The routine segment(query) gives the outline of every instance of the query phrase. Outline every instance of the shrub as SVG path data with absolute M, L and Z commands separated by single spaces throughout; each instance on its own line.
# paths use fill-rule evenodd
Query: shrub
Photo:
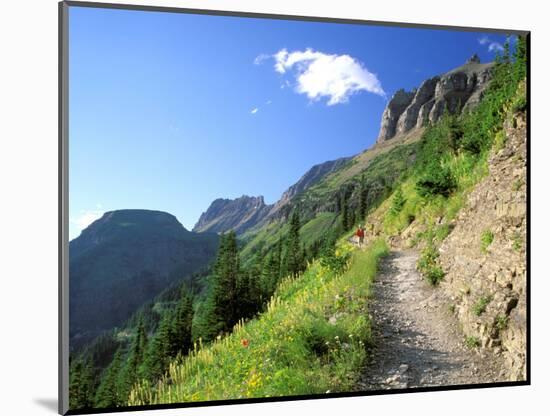
M 326 267 L 333 272 L 338 275 L 342 274 L 346 268 L 351 254 L 349 252 L 341 253 L 336 254 L 336 249 L 334 240 L 328 239 L 322 249 L 320 259 L 319 258 L 320 264 L 324 267 Z
M 480 346 L 481 344 L 480 339 L 474 336 L 469 336 L 465 338 L 465 343 L 467 347 L 472 349 Z
M 450 225 L 448 224 L 443 224 L 435 228 L 434 238 L 438 241 L 440 242 L 442 241 L 448 236 L 451 231 L 452 230 Z
M 489 296 L 482 296 L 474 305 L 472 310 L 475 316 L 479 316 L 484 313 L 488 305 L 491 301 L 493 299 Z
M 424 173 L 416 183 L 416 189 L 420 195 L 424 197 L 440 195 L 447 197 L 456 189 L 456 183 L 449 168 L 443 164 L 443 166 L 438 162 L 433 162 L 427 166 Z
M 513 183 L 512 189 L 516 192 L 520 190 L 523 183 L 523 181 L 519 179 Z
M 483 253 L 487 253 L 487 249 L 492 243 L 494 239 L 494 235 L 490 230 L 486 230 L 482 232 L 481 237 L 481 250 Z
M 390 213 L 395 216 L 399 214 L 403 208 L 403 205 L 404 207 L 406 201 L 403 194 L 402 189 L 399 187 L 396 191 L 392 200 L 392 204 L 390 209 Z
M 522 95 L 517 95 L 512 102 L 512 104 L 511 108 L 513 112 L 518 112 L 525 111 L 527 107 L 527 100 L 525 95 L 521 94 Z
M 521 235 L 518 231 L 514 236 L 512 247 L 515 251 L 520 251 L 522 247 L 522 240 Z
M 495 150 L 500 150 L 504 148 L 506 143 L 506 136 L 503 130 L 499 130 L 495 135 L 494 142 Z
M 495 324 L 497 328 L 500 332 L 501 331 L 507 328 L 509 319 L 509 317 L 501 314 L 496 317 L 496 321 Z
M 429 283 L 434 286 L 438 284 L 444 277 L 444 273 L 437 261 L 439 255 L 435 248 L 433 244 L 429 244 L 423 251 L 418 261 L 417 266 L 419 270 Z

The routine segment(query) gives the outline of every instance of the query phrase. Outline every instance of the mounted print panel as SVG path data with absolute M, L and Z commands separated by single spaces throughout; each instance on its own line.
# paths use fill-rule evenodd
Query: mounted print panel
M 61 193 L 60 300 L 60 414 L 72 414 L 377 394 L 529 384 L 528 288 L 529 33 L 511 30 L 452 27 L 105 4 L 65 2 L 60 4 L 60 189 Z

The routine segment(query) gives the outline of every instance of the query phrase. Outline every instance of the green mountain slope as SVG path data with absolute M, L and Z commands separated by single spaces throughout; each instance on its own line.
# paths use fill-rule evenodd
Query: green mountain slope
M 149 301 L 170 285 L 206 267 L 213 259 L 217 250 L 218 238 L 216 234 L 204 233 L 200 234 L 187 231 L 174 216 L 163 212 L 142 210 L 121 210 L 107 213 L 83 231 L 81 235 L 70 243 L 70 323 L 71 347 L 75 348 L 104 331 L 123 324 L 144 302 Z

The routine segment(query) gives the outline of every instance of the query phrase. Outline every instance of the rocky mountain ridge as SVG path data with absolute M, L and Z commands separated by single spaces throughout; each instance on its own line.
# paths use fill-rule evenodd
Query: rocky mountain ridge
M 425 125 L 429 122 L 434 123 L 442 117 L 446 109 L 453 114 L 472 108 L 479 102 L 485 89 L 490 82 L 492 63 L 482 64 L 478 56 L 474 54 L 465 64 L 444 74 L 427 79 L 415 90 L 408 92 L 402 89 L 398 90 L 390 100 L 383 113 L 377 143 L 383 142 Z
M 225 199 L 221 198 L 214 200 L 206 211 L 202 213 L 197 223 L 192 230 L 196 232 L 212 232 L 221 233 L 232 230 L 239 234 L 244 232 L 257 224 L 268 215 L 273 205 L 266 205 L 263 196 L 253 197 L 244 195 L 235 199 Z
M 242 234 L 255 227 L 275 219 L 281 218 L 287 214 L 286 210 L 290 205 L 292 199 L 316 184 L 328 175 L 337 170 L 348 162 L 351 158 L 345 157 L 315 165 L 308 170 L 298 181 L 287 189 L 276 203 L 269 205 L 265 204 L 263 196 L 253 197 L 244 195 L 235 199 L 216 199 L 200 217 L 193 229 L 196 232 L 212 232 L 221 233 L 232 230 L 238 234 Z

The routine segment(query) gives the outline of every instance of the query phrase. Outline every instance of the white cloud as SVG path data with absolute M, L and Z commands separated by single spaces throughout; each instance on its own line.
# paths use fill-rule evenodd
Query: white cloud
M 484 45 L 490 42 L 489 38 L 487 36 L 483 36 L 483 37 L 478 39 L 479 43 L 482 45 Z
M 250 112 L 251 114 L 255 114 L 257 113 L 259 109 L 257 108 L 253 108 Z
M 491 52 L 499 51 L 503 51 L 504 49 L 503 45 L 498 42 L 491 42 L 488 47 L 488 50 Z
M 294 75 L 296 82 L 295 91 L 301 94 L 305 94 L 311 101 L 317 101 L 323 98 L 327 98 L 327 105 L 333 105 L 347 102 L 352 94 L 362 91 L 365 91 L 382 96 L 386 95 L 376 75 L 372 73 L 361 63 L 349 55 L 328 54 L 310 49 L 299 51 L 289 52 L 285 49 L 282 49 L 272 56 L 275 61 L 274 67 L 275 71 L 283 75 L 290 72 Z M 290 82 L 286 79 L 280 88 L 290 86 Z
M 488 49 L 489 52 L 493 52 L 502 51 L 505 49 L 501 43 L 492 40 L 487 36 L 483 36 L 482 38 L 478 39 L 478 42 L 482 45 L 487 45 Z
M 79 215 L 75 217 L 70 217 L 69 222 L 69 229 L 70 239 L 76 238 L 80 233 L 92 223 L 101 217 L 105 212 L 102 208 L 101 204 L 96 204 L 96 210 L 84 210 L 80 211 Z
M 264 61 L 271 58 L 271 56 L 267 54 L 261 53 L 263 54 L 258 55 L 254 60 L 254 64 L 256 65 L 260 65 Z

